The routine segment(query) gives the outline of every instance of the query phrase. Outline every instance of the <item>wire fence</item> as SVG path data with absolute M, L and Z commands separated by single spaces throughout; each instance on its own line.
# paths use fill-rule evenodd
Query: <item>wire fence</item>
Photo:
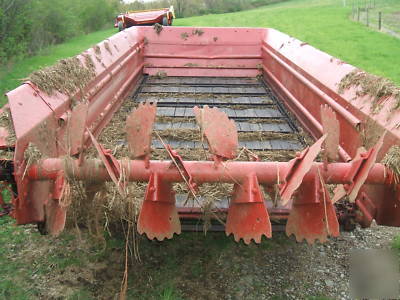
M 366 25 L 367 26 L 392 35 L 400 38 L 400 0 L 353 0 L 348 4 L 352 5 L 352 19 Z

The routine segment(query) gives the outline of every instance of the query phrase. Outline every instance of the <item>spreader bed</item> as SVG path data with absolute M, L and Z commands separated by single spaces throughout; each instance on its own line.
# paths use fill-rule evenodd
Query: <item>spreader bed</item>
M 365 93 L 355 79 L 369 75 L 304 43 L 272 29 L 252 28 L 177 28 L 156 26 L 130 28 L 113 36 L 74 58 L 63 60 L 54 66 L 32 74 L 29 81 L 7 94 L 9 103 L 2 109 L 0 135 L 0 149 L 6 153 L 0 171 L 2 181 L 10 186 L 13 202 L 13 214 L 18 224 L 37 223 L 41 231 L 57 235 L 64 229 L 69 208 L 78 202 L 73 196 L 73 187 L 79 187 L 81 208 L 95 211 L 109 222 L 107 213 L 98 213 L 97 209 L 109 209 L 117 201 L 122 204 L 118 211 L 130 211 L 128 223 L 137 225 L 137 231 L 151 239 L 164 240 L 186 229 L 198 229 L 199 224 L 218 224 L 214 228 L 245 242 L 260 242 L 263 236 L 272 237 L 272 224 L 277 223 L 300 241 L 324 241 L 330 236 L 339 236 L 339 222 L 349 229 L 357 223 L 367 228 L 374 219 L 380 225 L 400 226 L 399 179 L 393 158 L 400 140 L 398 101 L 389 93 L 379 98 Z

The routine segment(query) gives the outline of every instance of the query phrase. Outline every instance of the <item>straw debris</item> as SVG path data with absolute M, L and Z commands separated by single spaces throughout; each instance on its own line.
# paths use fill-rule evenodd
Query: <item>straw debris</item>
M 93 48 L 95 52 L 96 55 L 99 56 L 101 55 L 101 49 L 98 45 L 94 45 L 96 46 L 93 46 Z
M 394 175 L 394 184 L 396 185 L 400 183 L 400 146 L 395 145 L 397 146 L 392 146 L 387 153 L 382 161 L 382 163 L 392 171 Z
M 38 162 L 43 156 L 41 152 L 34 144 L 30 143 L 29 144 L 24 153 L 24 157 L 26 164 L 25 170 L 23 176 L 24 178 L 25 174 L 25 173 L 30 166 Z
M 187 32 L 182 32 L 184 33 L 181 33 L 180 37 L 181 35 L 181 39 L 186 40 L 188 39 L 189 35 Z
M 0 115 L 0 127 L 1 127 L 5 128 L 8 132 L 8 137 L 7 135 L 6 141 L 8 145 L 14 145 L 16 141 L 16 136 L 13 123 L 12 120 L 11 112 L 9 108 L 5 108 L 1 114 Z
M 193 37 L 195 35 L 202 36 L 204 33 L 204 31 L 200 29 L 194 29 L 192 32 Z
M 162 70 L 160 71 L 158 71 L 154 76 L 155 78 L 160 79 L 166 78 L 168 76 L 166 72 Z
M 163 28 L 163 26 L 158 23 L 154 24 L 153 28 L 154 30 L 157 34 L 158 35 L 162 32 Z
M 379 111 L 379 101 L 381 101 L 391 97 L 394 97 L 397 101 L 394 109 L 398 109 L 400 106 L 400 89 L 398 86 L 388 79 L 374 75 L 368 73 L 359 69 L 356 69 L 343 77 L 338 87 L 338 91 L 341 95 L 346 90 L 352 87 L 360 87 L 356 92 L 356 96 L 360 97 L 368 95 L 372 98 L 374 103 L 373 110 L 375 113 Z
M 104 42 L 104 46 L 107 51 L 107 53 L 108 51 L 110 55 L 114 55 L 113 54 L 108 42 L 106 42 L 108 41 Z
M 49 95 L 53 95 L 56 91 L 71 96 L 78 90 L 82 90 L 95 76 L 95 70 L 93 62 L 89 55 L 84 55 L 85 65 L 76 57 L 69 58 L 58 61 L 55 65 L 41 69 L 30 74 L 27 79 L 34 83 L 39 89 L 45 92 Z

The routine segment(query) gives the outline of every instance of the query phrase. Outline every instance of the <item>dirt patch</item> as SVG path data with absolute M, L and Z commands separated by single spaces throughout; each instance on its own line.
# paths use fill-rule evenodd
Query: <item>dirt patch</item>
M 358 87 L 358 90 L 356 92 L 356 96 L 362 97 L 367 95 L 371 97 L 373 101 L 373 105 L 372 109 L 374 113 L 379 112 L 380 108 L 380 102 L 393 96 L 397 101 L 395 107 L 392 109 L 398 109 L 400 106 L 400 88 L 395 84 L 391 81 L 385 78 L 370 74 L 366 72 L 359 69 L 356 69 L 343 77 L 338 87 L 338 91 L 341 95 L 346 90 L 352 87 Z
M 56 91 L 70 96 L 79 90 L 82 90 L 95 76 L 95 70 L 93 62 L 89 55 L 85 55 L 85 63 L 83 64 L 77 57 L 69 58 L 61 60 L 54 65 L 31 73 L 27 79 L 34 83 L 39 89 L 45 92 L 49 95 L 53 95 Z

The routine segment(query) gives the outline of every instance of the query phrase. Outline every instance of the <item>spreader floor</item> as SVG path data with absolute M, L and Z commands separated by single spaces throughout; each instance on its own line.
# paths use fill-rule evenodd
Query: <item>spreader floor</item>
M 235 120 L 239 135 L 239 149 L 244 147 L 252 151 L 296 151 L 304 148 L 304 141 L 297 127 L 285 111 L 282 105 L 269 88 L 256 78 L 226 78 L 204 77 L 167 77 L 163 78 L 147 77 L 132 100 L 139 102 L 157 102 L 157 121 L 154 128 L 173 149 L 192 149 L 207 148 L 206 143 L 202 143 L 198 138 L 176 136 L 172 131 L 177 130 L 198 130 L 194 117 L 193 107 L 207 105 L 211 107 L 216 107 L 225 112 L 229 118 Z M 164 149 L 160 139 L 154 139 L 152 147 L 156 149 Z

